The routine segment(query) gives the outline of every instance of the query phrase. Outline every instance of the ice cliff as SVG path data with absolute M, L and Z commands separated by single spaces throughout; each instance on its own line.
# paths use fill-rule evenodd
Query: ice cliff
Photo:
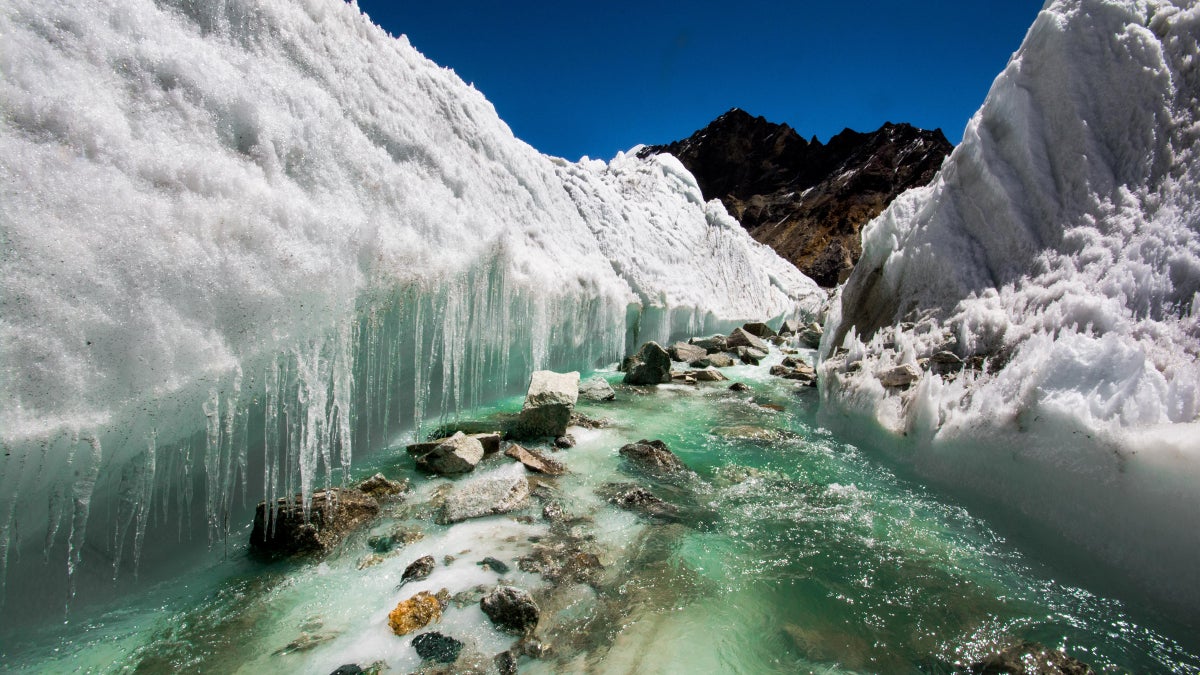
M 800 314 L 815 310 L 822 295 L 811 281 L 746 234 L 718 203 L 706 204 L 691 176 L 672 158 L 569 162 L 542 155 L 516 138 L 478 91 L 371 23 L 354 5 L 334 0 L 119 0 L 44 2 L 13 0 L 0 5 L 0 397 L 0 574 L 22 549 L 39 550 L 76 568 L 85 547 L 115 570 L 152 521 L 187 529 L 191 501 L 203 502 L 210 534 L 226 529 L 239 504 L 339 480 L 356 449 L 384 444 L 395 431 L 521 386 L 535 367 L 589 367 L 621 358 L 627 340 L 718 328 L 733 320 Z
M 863 255 L 831 313 L 823 346 L 822 385 L 831 420 L 866 416 L 908 438 L 905 455 L 922 473 L 1037 520 L 1094 557 L 1126 572 L 1139 585 L 1181 604 L 1200 601 L 1200 579 L 1193 569 L 1200 552 L 1200 343 L 1200 53 L 1200 9 L 1191 1 L 1058 0 L 1047 4 L 966 129 L 964 138 L 930 186 L 905 193 L 863 231 Z M 921 377 L 908 389 L 883 387 L 879 374 L 906 363 Z

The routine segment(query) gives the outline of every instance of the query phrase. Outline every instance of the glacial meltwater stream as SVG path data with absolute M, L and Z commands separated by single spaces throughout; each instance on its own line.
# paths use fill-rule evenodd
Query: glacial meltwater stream
M 264 563 L 247 555 L 248 522 L 225 558 L 114 606 L 5 645 L 5 672 L 160 672 L 329 673 L 345 663 L 397 674 L 422 668 L 412 637 L 432 629 L 465 643 L 451 672 L 495 672 L 494 656 L 510 648 L 517 637 L 497 630 L 481 611 L 479 598 L 501 580 L 531 591 L 542 609 L 535 639 L 518 661 L 520 672 L 705 673 L 954 672 L 1024 640 L 1062 651 L 1102 672 L 1198 672 L 1200 658 L 1167 634 L 1174 632 L 1121 603 L 1056 580 L 1054 573 L 952 500 L 895 475 L 873 451 L 844 443 L 816 423 L 817 391 L 767 375 L 775 353 L 760 366 L 738 366 L 722 371 L 751 390 L 731 392 L 726 382 L 635 388 L 621 387 L 619 372 L 600 373 L 617 387 L 617 401 L 579 403 L 581 413 L 610 423 L 600 429 L 573 428 L 578 446 L 549 454 L 571 469 L 559 479 L 529 474 L 534 494 L 525 510 L 445 526 L 435 523 L 430 504 L 449 479 L 418 474 L 402 445 L 363 460 L 355 473 L 411 479 L 412 491 L 321 561 Z M 698 475 L 665 481 L 638 472 L 616 449 L 641 438 L 660 439 Z M 391 634 L 387 615 L 403 598 L 444 589 L 451 596 L 440 622 L 403 637 Z M 620 508 L 609 499 L 627 484 L 642 485 L 671 505 L 654 514 Z M 396 589 L 405 566 L 428 554 L 438 562 L 431 576 Z M 516 396 L 461 417 L 473 420 L 520 409 Z M 512 469 L 512 460 L 500 453 L 487 457 L 474 473 Z M 561 505 L 563 516 L 550 520 L 543 512 L 548 504 Z

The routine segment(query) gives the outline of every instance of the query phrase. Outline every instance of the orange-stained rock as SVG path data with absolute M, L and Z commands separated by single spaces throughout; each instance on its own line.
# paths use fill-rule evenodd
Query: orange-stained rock
M 410 598 L 399 603 L 388 615 L 388 624 L 395 635 L 401 636 L 422 628 L 436 621 L 440 621 L 444 604 L 438 597 L 426 591 L 422 591 Z

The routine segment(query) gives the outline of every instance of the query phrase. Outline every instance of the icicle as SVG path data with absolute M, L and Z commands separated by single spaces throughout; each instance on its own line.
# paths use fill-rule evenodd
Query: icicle
M 90 452 L 82 461 L 87 461 L 86 466 L 73 468 L 79 477 L 73 489 L 73 510 L 68 541 L 67 575 L 68 579 L 68 596 L 65 608 L 69 608 L 70 600 L 76 595 L 75 574 L 82 559 L 82 550 L 84 545 L 91 500 L 99 472 L 102 459 L 101 443 L 94 435 L 86 439 Z
M 205 512 L 208 526 L 209 544 L 214 543 L 214 535 L 219 529 L 218 519 L 219 515 L 220 455 L 220 399 L 216 389 L 210 389 L 208 398 L 201 406 L 206 419 L 206 442 L 204 460 L 206 491 L 205 499 L 206 507 Z

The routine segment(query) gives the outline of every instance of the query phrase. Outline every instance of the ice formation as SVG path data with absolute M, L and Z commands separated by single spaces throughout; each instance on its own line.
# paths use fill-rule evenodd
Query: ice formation
M 334 0 L 229 0 L 218 2 L 123 0 L 44 2 L 14 0 L 0 4 L 0 292 L 0 439 L 0 568 L 39 549 L 76 567 L 85 544 L 115 569 L 128 549 L 141 549 L 147 522 L 186 522 L 192 501 L 201 502 L 211 538 L 226 532 L 236 505 L 340 480 L 354 449 L 377 447 L 396 431 L 522 385 L 535 367 L 589 367 L 619 359 L 627 341 L 723 327 L 730 321 L 813 312 L 822 295 L 812 282 L 744 233 L 717 203 L 705 204 L 692 177 L 671 157 L 570 162 L 544 156 L 514 137 L 481 94 L 371 23 L 354 5 Z
M 823 395 L 842 414 L 873 417 L 886 429 L 909 436 L 910 458 L 924 473 L 1033 517 L 1163 596 L 1195 606 L 1200 588 L 1194 565 L 1200 554 L 1200 339 L 1200 52 L 1200 8 L 1188 1 L 1058 0 L 1048 3 L 967 127 L 962 141 L 931 186 L 906 193 L 863 231 L 864 254 L 831 313 L 823 346 Z M 885 390 L 876 375 L 905 362 L 927 370 L 908 391 Z M 944 378 L 931 374 L 924 359 L 946 349 L 977 366 Z

